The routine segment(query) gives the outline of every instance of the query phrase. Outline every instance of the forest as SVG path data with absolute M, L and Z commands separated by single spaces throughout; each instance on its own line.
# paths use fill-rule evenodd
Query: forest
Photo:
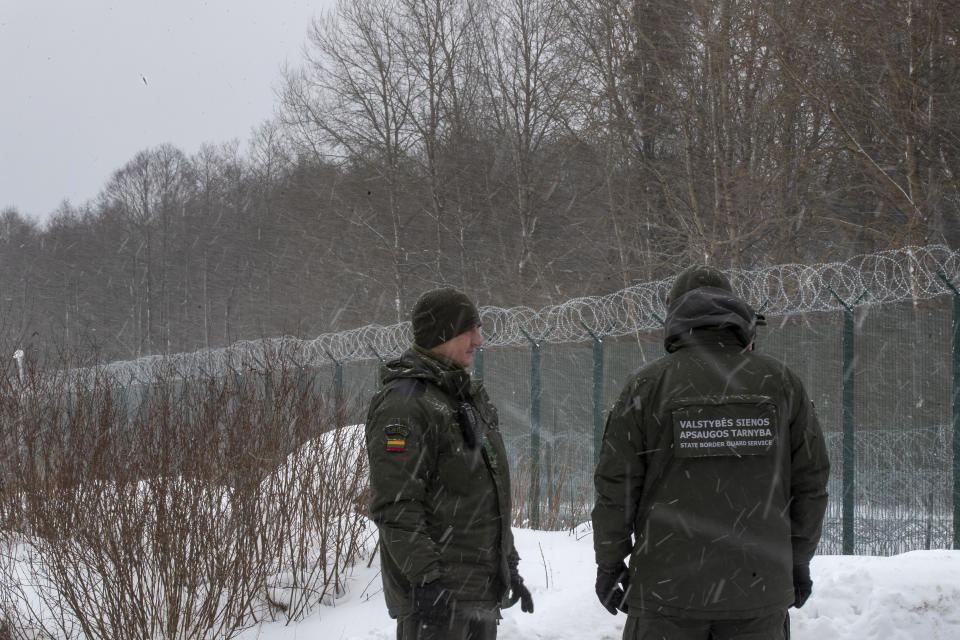
M 960 2 L 934 0 L 348 0 L 313 21 L 301 61 L 283 70 L 274 118 L 259 125 L 243 149 L 238 141 L 212 141 L 190 157 L 170 144 L 142 150 L 108 177 L 98 197 L 82 205 L 65 202 L 42 225 L 9 208 L 0 213 L 0 350 L 25 349 L 35 361 L 64 354 L 82 364 L 222 347 L 240 340 L 289 335 L 300 337 L 405 320 L 420 292 L 444 283 L 461 288 L 483 305 L 539 307 L 582 296 L 603 295 L 636 283 L 665 278 L 692 261 L 745 270 L 774 264 L 827 262 L 882 249 L 937 243 L 960 247 Z

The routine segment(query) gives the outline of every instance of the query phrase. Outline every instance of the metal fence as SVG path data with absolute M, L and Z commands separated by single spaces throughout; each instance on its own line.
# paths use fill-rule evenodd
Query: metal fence
M 737 292 L 767 316 L 768 326 L 760 329 L 757 347 L 785 362 L 803 379 L 825 431 L 831 456 L 830 497 L 821 553 L 888 554 L 926 548 L 960 548 L 960 252 L 941 246 L 913 247 L 852 258 L 846 262 L 816 265 L 780 265 L 760 270 L 727 272 Z M 541 527 L 544 513 L 582 514 L 593 498 L 592 473 L 605 415 L 631 371 L 664 355 L 660 328 L 671 280 L 640 284 L 607 296 L 578 299 L 540 310 L 480 308 L 487 343 L 475 360 L 474 375 L 483 379 L 499 412 L 514 471 L 529 490 L 524 507 L 528 524 Z M 371 326 L 305 341 L 287 338 L 235 345 L 231 348 L 107 365 L 115 376 L 129 382 L 150 378 L 152 367 L 164 366 L 184 373 L 262 368 L 264 350 L 297 353 L 296 364 L 329 389 L 362 405 L 376 389 L 378 365 L 410 345 L 409 322 L 387 327 Z
M 958 427 L 954 403 L 958 380 L 952 366 L 958 347 L 949 297 L 915 305 L 911 302 L 861 308 L 853 313 L 852 346 L 844 312 L 822 312 L 782 318 L 759 331 L 758 348 L 787 363 L 804 380 L 824 429 L 832 463 L 827 518 L 820 549 L 821 553 L 889 554 L 928 548 L 957 548 L 958 536 L 954 508 L 958 500 L 956 435 Z M 530 477 L 541 477 L 541 487 L 556 486 L 557 468 L 567 466 L 565 481 L 587 494 L 592 493 L 592 471 L 604 416 L 631 371 L 663 355 L 660 335 L 649 333 L 628 341 L 622 338 L 593 345 L 541 345 L 538 361 L 529 350 L 488 350 L 483 359 L 483 378 L 500 411 L 505 433 L 517 465 L 531 464 Z M 543 502 L 531 504 L 530 523 L 537 525 L 537 509 L 545 509 Z

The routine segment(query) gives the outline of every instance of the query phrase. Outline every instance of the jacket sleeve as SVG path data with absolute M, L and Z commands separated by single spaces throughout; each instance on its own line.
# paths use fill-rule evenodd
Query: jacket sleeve
M 422 412 L 416 412 L 410 405 L 419 404 L 398 394 L 391 397 L 389 393 L 380 406 L 370 412 L 365 429 L 370 472 L 370 515 L 380 530 L 382 553 L 389 554 L 411 585 L 431 581 L 440 577 L 440 558 L 438 550 L 427 529 L 427 493 L 430 471 L 435 467 L 436 447 L 430 427 Z
M 509 533 L 509 546 L 504 548 L 508 550 L 506 554 L 508 566 L 512 571 L 516 571 L 518 568 L 520 557 L 516 547 L 510 527 L 506 527 Z
M 595 556 L 597 565 L 603 567 L 618 566 L 631 552 L 633 544 L 632 537 L 637 506 L 640 500 L 646 470 L 643 456 L 639 454 L 644 450 L 639 422 L 641 413 L 636 407 L 638 403 L 634 390 L 636 385 L 628 384 L 608 416 L 602 441 L 601 450 L 594 476 L 596 492 L 595 505 L 592 511 Z
M 797 379 L 794 384 L 799 387 L 799 402 L 791 424 L 791 457 L 790 506 L 791 534 L 794 565 L 808 564 L 815 553 L 822 531 L 822 525 L 827 504 L 827 485 L 830 467 L 824 438 L 813 405 Z

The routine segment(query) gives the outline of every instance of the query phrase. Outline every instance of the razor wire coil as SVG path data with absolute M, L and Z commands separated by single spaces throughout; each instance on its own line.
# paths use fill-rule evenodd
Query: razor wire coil
M 855 256 L 844 261 L 809 265 L 791 263 L 756 269 L 725 270 L 735 292 L 767 317 L 840 310 L 850 304 L 875 305 L 932 298 L 955 292 L 960 285 L 960 251 L 939 244 L 922 247 L 915 246 Z M 372 325 L 323 335 L 308 340 L 288 336 L 252 341 L 240 341 L 224 348 L 146 357 L 100 365 L 95 373 L 120 382 L 149 381 L 161 373 L 175 372 L 184 377 L 200 375 L 225 375 L 231 371 L 264 370 L 279 359 L 299 367 L 314 367 L 395 356 L 407 348 L 413 339 L 409 321 L 388 325 Z M 507 308 L 480 306 L 486 347 L 523 346 L 530 344 L 525 334 L 552 344 L 592 341 L 596 337 L 616 337 L 659 329 L 666 314 L 666 302 L 673 278 L 634 285 L 607 295 L 580 297 L 538 309 L 522 306 Z M 74 370 L 79 376 L 95 374 L 93 370 Z

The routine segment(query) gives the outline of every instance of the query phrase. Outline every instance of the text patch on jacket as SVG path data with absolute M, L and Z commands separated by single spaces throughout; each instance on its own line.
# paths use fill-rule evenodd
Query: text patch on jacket
M 777 440 L 777 408 L 768 398 L 761 397 L 734 402 L 706 403 L 701 399 L 675 407 L 671 412 L 676 457 L 691 458 L 714 456 L 730 456 L 763 455 L 772 451 Z

